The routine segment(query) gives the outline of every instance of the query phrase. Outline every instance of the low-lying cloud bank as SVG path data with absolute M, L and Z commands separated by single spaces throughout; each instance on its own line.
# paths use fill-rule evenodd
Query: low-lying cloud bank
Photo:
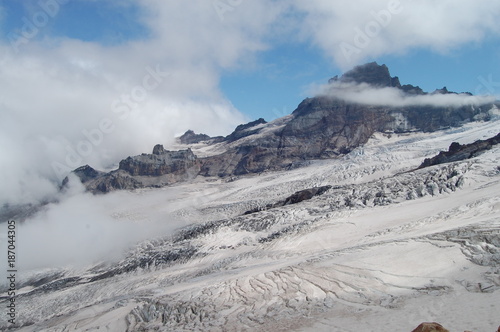
M 215 135 L 227 133 L 237 125 L 249 120 L 234 107 L 219 88 L 220 78 L 225 73 L 247 68 L 259 68 L 258 55 L 286 41 L 291 44 L 317 47 L 340 68 L 349 69 L 365 60 L 388 54 L 403 54 L 409 50 L 421 48 L 440 53 L 446 53 L 464 45 L 500 35 L 500 26 L 496 23 L 500 5 L 497 0 L 486 0 L 479 3 L 465 0 L 421 1 L 390 0 L 330 1 L 321 0 L 281 2 L 269 0 L 243 1 L 216 1 L 194 0 L 190 2 L 155 0 L 140 0 L 135 3 L 141 10 L 136 18 L 147 32 L 142 37 L 111 45 L 51 34 L 50 25 L 65 14 L 65 1 L 61 1 L 57 13 L 50 17 L 46 27 L 40 26 L 35 37 L 22 39 L 23 17 L 18 17 L 18 30 L 4 31 L 5 37 L 17 32 L 21 39 L 0 38 L 0 56 L 2 96 L 0 102 L 0 204 L 38 203 L 56 194 L 58 184 L 70 170 L 87 163 L 97 168 L 110 167 L 126 156 L 148 151 L 155 143 L 167 144 L 176 135 L 188 129 Z M 483 99 L 464 96 L 421 96 L 408 98 L 393 90 L 369 91 L 363 88 L 363 93 L 345 92 L 343 99 L 372 104 L 387 103 L 391 105 L 426 104 L 481 104 Z M 43 14 L 42 1 L 29 7 Z M 118 10 L 128 2 L 109 2 Z M 346 55 L 344 46 L 348 44 L 351 52 Z
M 492 96 L 475 96 L 465 93 L 441 93 L 411 94 L 394 87 L 374 87 L 368 84 L 364 83 L 359 84 L 353 83 L 333 82 L 333 83 L 312 88 L 311 92 L 316 95 L 320 95 L 334 97 L 348 102 L 366 105 L 396 107 L 423 106 L 446 107 L 459 107 L 469 105 L 476 106 L 494 103 L 497 99 Z
M 70 181 L 71 185 L 58 202 L 45 206 L 43 210 L 25 222 L 17 224 L 17 262 L 20 270 L 24 273 L 45 268 L 80 268 L 101 262 L 109 262 L 121 259 L 133 245 L 143 240 L 167 236 L 186 224 L 167 213 L 148 208 L 149 200 L 167 201 L 176 195 L 174 191 L 162 191 L 159 196 L 142 199 L 140 194 L 127 192 L 117 192 L 101 196 L 96 196 L 84 192 L 83 186 L 75 178 Z
M 0 181 L 0 208 L 5 204 L 35 204 L 59 197 L 61 203 L 53 204 L 20 226 L 20 257 L 26 267 L 53 266 L 74 262 L 91 262 L 103 254 L 110 255 L 145 237 L 154 235 L 165 226 L 160 221 L 158 228 L 115 219 L 109 212 L 114 206 L 133 203 L 135 198 L 132 193 L 116 193 L 96 198 L 77 190 L 67 198 L 57 196 L 59 183 L 73 169 L 88 163 L 98 169 L 112 166 L 127 156 L 149 151 L 157 142 L 167 145 L 173 137 L 188 129 L 213 135 L 225 134 L 248 119 L 233 106 L 220 89 L 220 80 L 223 73 L 258 67 L 257 55 L 287 41 L 291 44 L 317 47 L 340 68 L 349 69 L 365 60 L 388 54 L 398 55 L 414 49 L 425 49 L 444 54 L 464 45 L 500 35 L 498 20 L 500 2 L 496 0 L 473 2 L 468 0 L 414 1 L 361 0 L 357 2 L 322 0 L 280 2 L 271 0 L 231 1 L 194 0 L 190 1 L 137 0 L 143 14 L 139 18 L 147 31 L 144 37 L 110 45 L 51 34 L 50 26 L 38 28 L 36 37 L 25 38 L 21 44 L 4 38 L 0 40 Z M 491 102 L 493 98 L 462 95 L 405 95 L 395 88 L 375 89 L 362 85 L 339 87 L 333 92 L 328 90 L 316 92 L 334 95 L 347 101 L 375 105 L 401 106 L 418 105 L 476 105 Z M 29 6 L 42 13 L 38 1 Z M 6 17 L 0 4 L 0 24 Z M 25 21 L 18 16 L 19 33 Z M 110 1 L 119 7 L 128 2 Z M 350 53 L 344 52 L 343 45 L 350 45 Z M 65 15 L 62 0 L 59 15 Z M 6 37 L 13 31 L 2 31 Z

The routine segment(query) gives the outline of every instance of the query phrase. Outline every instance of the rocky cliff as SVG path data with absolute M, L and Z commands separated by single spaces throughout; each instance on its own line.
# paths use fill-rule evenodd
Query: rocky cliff
M 181 136 L 179 138 L 180 143 L 185 144 L 195 144 L 203 141 L 207 141 L 211 139 L 211 137 L 205 134 L 197 134 L 193 131 L 192 130 L 188 130 Z
M 349 153 L 353 149 L 366 143 L 375 132 L 394 133 L 402 133 L 415 131 L 432 132 L 441 129 L 458 126 L 471 121 L 488 120 L 490 110 L 496 106 L 492 104 L 449 106 L 413 105 L 399 107 L 375 105 L 347 101 L 335 95 L 324 94 L 305 99 L 292 114 L 269 123 L 262 119 L 238 126 L 234 132 L 225 137 L 210 138 L 209 136 L 188 131 L 178 140 L 188 148 L 193 144 L 205 144 L 204 157 L 198 159 L 190 149 L 176 152 L 166 151 L 158 145 L 152 153 L 128 158 L 121 161 L 119 169 L 104 176 L 100 175 L 86 184 L 89 190 L 101 192 L 116 189 L 129 189 L 147 186 L 160 186 L 184 180 L 197 175 L 225 177 L 264 172 L 294 167 L 307 160 L 332 158 Z M 352 85 L 361 84 L 374 88 L 384 88 L 397 89 L 402 96 L 428 95 L 418 87 L 408 84 L 402 86 L 398 77 L 391 77 L 388 67 L 373 62 L 355 68 L 340 77 L 334 77 L 329 81 L 329 85 L 344 84 Z M 443 87 L 431 94 L 454 94 Z
M 465 123 L 479 119 L 488 120 L 489 110 L 493 108 L 492 104 L 477 106 L 470 105 L 437 107 L 429 105 L 396 107 L 382 106 L 372 106 L 359 103 L 348 102 L 333 96 L 322 95 L 305 99 L 279 128 L 264 127 L 262 121 L 248 124 L 244 130 L 255 134 L 253 140 L 239 140 L 240 144 L 230 145 L 225 153 L 204 159 L 201 174 L 209 176 L 227 176 L 261 172 L 267 170 L 288 168 L 304 160 L 332 158 L 348 153 L 353 149 L 366 143 L 375 132 L 401 133 L 414 131 L 433 132 L 440 129 L 459 126 Z M 408 95 L 426 95 L 418 86 L 409 85 L 401 85 L 398 77 L 391 77 L 387 66 L 373 62 L 356 68 L 340 77 L 335 77 L 330 80 L 330 84 L 343 83 L 364 83 L 376 88 L 395 88 Z M 432 93 L 455 94 L 444 88 Z M 261 134 L 268 128 L 267 134 Z
M 153 149 L 152 154 L 144 154 L 137 156 L 127 158 L 121 161 L 119 165 L 119 169 L 108 173 L 99 172 L 87 165 L 79 168 L 73 172 L 89 190 L 95 193 L 105 193 L 113 190 L 128 189 L 134 189 L 148 187 L 161 187 L 190 179 L 196 177 L 200 171 L 200 163 L 198 159 L 190 149 L 178 151 L 169 151 L 164 149 L 162 145 L 156 145 Z M 67 177 L 63 182 L 64 186 L 68 181 Z
M 122 170 L 133 176 L 160 176 L 168 174 L 183 175 L 187 173 L 198 173 L 200 168 L 199 162 L 198 162 L 196 157 L 190 149 L 178 151 L 168 151 L 164 149 L 162 145 L 156 145 L 153 150 L 153 154 L 144 154 L 137 156 L 126 158 L 119 163 L 119 170 Z
M 495 145 L 500 144 L 500 133 L 495 136 L 486 140 L 479 140 L 475 142 L 470 144 L 462 145 L 457 142 L 453 142 L 450 146 L 448 151 L 442 151 L 436 156 L 432 158 L 426 158 L 419 168 L 423 168 L 431 166 L 474 158 L 488 150 L 489 150 Z

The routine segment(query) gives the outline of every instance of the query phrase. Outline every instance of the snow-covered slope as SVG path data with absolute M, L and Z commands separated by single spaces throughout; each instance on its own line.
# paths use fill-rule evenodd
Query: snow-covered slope
M 168 188 L 141 190 L 125 194 L 133 198 L 134 204 L 116 204 L 109 208 L 109 215 L 118 222 L 126 220 L 147 224 L 148 220 L 163 216 L 176 224 L 177 230 L 139 243 L 120 260 L 78 270 L 62 268 L 29 272 L 22 277 L 22 294 L 16 300 L 21 331 L 177 331 L 192 330 L 215 331 L 410 331 L 423 321 L 437 321 L 452 331 L 495 331 L 500 322 L 500 146 L 470 160 L 415 170 L 424 159 L 446 149 L 454 140 L 463 144 L 494 136 L 500 131 L 500 121 L 496 120 L 428 134 L 417 133 L 400 136 L 375 135 L 368 143 L 340 159 L 308 162 L 295 169 L 233 179 L 197 178 L 191 182 Z M 244 213 L 279 201 L 299 190 L 325 185 L 333 186 L 325 194 L 297 204 L 281 206 L 249 214 Z M 0 319 L 0 326 L 8 326 L 4 314 Z M 6 307 L 4 297 L 0 305 Z

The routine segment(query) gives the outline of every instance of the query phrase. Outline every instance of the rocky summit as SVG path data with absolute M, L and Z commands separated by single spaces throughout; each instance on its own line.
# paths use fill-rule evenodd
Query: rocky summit
M 90 191 L 96 193 L 103 193 L 115 190 L 128 189 L 135 189 L 147 187 L 160 187 L 187 180 L 196 176 L 200 171 L 200 162 L 190 149 L 175 151 L 166 151 L 162 145 L 156 145 L 153 149 L 152 154 L 144 154 L 137 156 L 127 158 L 121 161 L 119 165 L 119 169 L 108 173 L 99 172 L 87 165 L 79 168 L 73 172 Z M 67 184 L 69 178 L 65 178 L 63 182 L 63 186 Z
M 308 98 L 301 102 L 292 114 L 268 123 L 262 119 L 238 126 L 233 133 L 225 137 L 212 138 L 203 134 L 197 134 L 189 130 L 177 140 L 185 149 L 181 151 L 167 151 L 157 145 L 152 154 L 144 154 L 122 160 L 118 170 L 105 174 L 97 173 L 90 177 L 78 169 L 74 172 L 91 192 L 106 192 L 117 189 L 132 189 L 144 187 L 159 187 L 192 178 L 198 175 L 223 178 L 251 174 L 256 174 L 268 171 L 294 168 L 310 160 L 336 158 L 347 154 L 354 149 L 365 144 L 376 133 L 390 134 L 394 133 L 431 132 L 452 127 L 458 127 L 468 122 L 489 120 L 491 110 L 497 108 L 496 104 L 447 106 L 405 104 L 405 106 L 377 105 L 347 101 L 337 96 L 324 93 L 312 98 Z M 391 76 L 388 67 L 372 62 L 355 68 L 341 76 L 330 79 L 328 84 L 333 87 L 339 84 L 355 85 L 360 84 L 375 89 L 396 89 L 401 96 L 405 97 L 440 94 L 456 94 L 444 88 L 426 94 L 420 87 L 409 84 L 401 85 L 399 78 Z M 197 156 L 197 150 L 203 147 L 203 155 Z

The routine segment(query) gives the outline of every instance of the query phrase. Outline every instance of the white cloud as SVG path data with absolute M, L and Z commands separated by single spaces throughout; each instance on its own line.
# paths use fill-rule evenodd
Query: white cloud
M 247 119 L 224 97 L 219 88 L 221 73 L 254 65 L 257 54 L 271 48 L 277 39 L 316 45 L 345 70 L 365 59 L 387 54 L 403 53 L 413 48 L 428 48 L 442 53 L 470 42 L 479 42 L 490 33 L 499 34 L 500 27 L 497 23 L 500 5 L 496 0 L 467 1 L 445 0 L 402 1 L 399 7 L 386 0 L 319 0 L 284 2 L 269 0 L 214 1 L 138 0 L 137 4 L 143 7 L 142 23 L 151 30 L 147 38 L 112 46 L 66 38 L 51 38 L 49 29 L 40 30 L 36 37 L 19 46 L 19 52 L 14 52 L 9 39 L 0 44 L 0 161 L 0 204 L 37 202 L 58 196 L 58 182 L 70 170 L 86 163 L 98 168 L 110 167 L 126 156 L 150 151 L 155 143 L 168 144 L 174 136 L 188 129 L 213 135 L 225 134 Z M 123 232 L 118 250 L 141 237 L 135 224 L 117 225 L 106 210 L 118 202 L 134 202 L 129 193 L 116 193 L 102 198 L 80 193 L 75 189 L 77 193 L 28 221 L 21 231 L 23 240 L 36 245 L 22 245 L 29 266 L 42 265 L 63 263 L 76 257 L 83 262 L 111 250 L 118 231 Z M 394 89 L 375 90 L 360 86 L 352 86 L 342 92 L 342 99 L 364 103 L 397 105 L 430 104 L 435 105 L 469 103 L 468 96 L 444 95 L 406 97 Z M 355 45 L 357 29 L 377 28 L 373 22 L 392 7 L 390 22 L 381 21 L 381 28 L 363 45 Z M 347 59 L 340 46 L 343 42 L 354 45 L 359 50 Z M 82 254 L 81 247 L 89 251 L 89 255 Z M 36 251 L 42 242 L 44 250 Z M 92 241 L 99 244 L 92 250 Z M 62 9 L 56 15 L 65 15 Z
M 153 209 L 146 209 L 148 202 L 137 194 L 126 192 L 117 192 L 102 196 L 95 196 L 83 192 L 83 186 L 75 179 L 71 179 L 70 186 L 57 204 L 50 204 L 25 223 L 17 224 L 18 262 L 24 273 L 41 268 L 53 268 L 69 266 L 79 268 L 105 261 L 120 260 L 133 245 L 140 241 L 169 235 L 177 228 L 186 225 L 165 213 L 161 214 Z M 159 198 L 152 199 L 167 201 L 173 193 L 161 192 Z M 139 212 L 134 208 L 140 205 Z
M 334 83 L 311 88 L 311 93 L 315 95 L 320 95 L 334 97 L 347 102 L 367 105 L 395 107 L 417 106 L 454 107 L 470 105 L 474 106 L 488 104 L 495 102 L 495 97 L 489 96 L 473 96 L 466 94 L 457 94 L 453 93 L 445 94 L 436 93 L 434 94 L 414 95 L 405 93 L 403 90 L 392 87 L 385 87 L 381 88 L 371 86 L 365 83 L 358 84 L 356 83 L 345 83 Z
M 338 65 L 346 69 L 366 58 L 403 52 L 420 47 L 445 52 L 469 42 L 480 41 L 489 33 L 499 33 L 500 27 L 496 23 L 500 7 L 497 0 L 483 0 L 478 2 L 445 0 L 437 2 L 430 0 L 414 1 L 380 0 L 340 1 L 316 0 L 286 3 L 268 0 L 244 1 L 217 1 L 195 0 L 189 2 L 177 1 L 141 0 L 136 3 L 143 8 L 141 22 L 150 30 L 147 38 L 112 46 L 64 38 L 52 38 L 41 28 L 36 37 L 19 46 L 20 53 L 13 52 L 9 39 L 0 46 L 2 96 L 0 100 L 1 182 L 5 185 L 0 192 L 0 202 L 26 202 L 53 192 L 63 172 L 54 172 L 53 163 L 62 164 L 64 171 L 87 163 L 99 168 L 106 167 L 129 155 L 149 151 L 155 143 L 167 144 L 173 136 L 189 128 L 213 135 L 228 133 L 236 125 L 248 120 L 232 106 L 219 90 L 219 79 L 223 72 L 248 67 L 256 62 L 256 54 L 270 48 L 277 39 L 314 44 L 325 51 Z M 342 43 L 355 45 L 356 31 L 370 30 L 374 35 L 348 59 L 340 47 Z M 169 74 L 163 77 L 161 83 L 144 93 L 144 81 L 152 68 Z M 138 101 L 130 112 L 118 103 L 122 97 L 133 93 Z M 96 133 L 101 127 L 110 129 L 108 133 Z M 381 28 L 377 31 L 376 25 L 379 20 Z M 61 9 L 56 15 L 65 15 Z M 85 153 L 73 154 L 79 149 Z
M 389 54 L 402 54 L 412 49 L 422 48 L 441 53 L 447 53 L 465 44 L 483 41 L 490 34 L 500 34 L 498 19 L 500 12 L 500 2 L 493 0 L 470 1 L 464 0 L 443 0 L 439 1 L 429 0 L 360 0 L 355 2 L 346 0 L 331 1 L 327 0 L 312 0 L 306 2 L 297 0 L 293 3 L 297 9 L 305 13 L 305 19 L 301 27 L 302 39 L 311 40 L 345 70 L 366 60 Z
M 198 0 L 188 3 L 176 1 L 142 0 L 138 3 L 144 7 L 144 24 L 151 29 L 150 38 L 114 46 L 108 46 L 66 38 L 37 38 L 19 46 L 19 52 L 14 52 L 8 40 L 0 46 L 1 76 L 2 96 L 0 100 L 1 181 L 0 203 L 25 203 L 43 199 L 57 191 L 57 184 L 68 171 L 84 164 L 90 164 L 97 168 L 109 167 L 126 156 L 150 151 L 155 143 L 169 144 L 174 136 L 188 129 L 213 135 L 227 134 L 237 125 L 248 120 L 221 93 L 218 86 L 221 73 L 251 62 L 256 53 L 266 49 L 265 34 L 279 12 L 276 7 L 264 1 L 243 2 L 224 13 L 222 21 L 211 1 Z M 64 15 L 62 9 L 58 15 Z

